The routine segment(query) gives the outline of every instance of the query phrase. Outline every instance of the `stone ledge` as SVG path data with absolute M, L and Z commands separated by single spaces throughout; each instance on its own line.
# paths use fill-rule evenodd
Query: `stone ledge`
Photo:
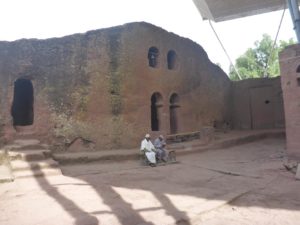
M 241 131 L 231 135 L 230 134 L 224 135 L 224 137 L 205 145 L 199 141 L 187 142 L 169 145 L 169 150 L 176 150 L 176 155 L 178 156 L 187 154 L 191 154 L 203 151 L 221 149 L 243 144 L 266 138 L 285 138 L 285 130 L 263 130 L 261 131 L 257 131 L 245 132 Z M 105 150 L 101 151 L 87 152 L 65 153 L 53 153 L 52 158 L 62 164 L 69 164 L 86 163 L 98 161 L 106 162 L 117 161 L 135 160 L 139 160 L 139 149 L 138 147 L 135 149 Z

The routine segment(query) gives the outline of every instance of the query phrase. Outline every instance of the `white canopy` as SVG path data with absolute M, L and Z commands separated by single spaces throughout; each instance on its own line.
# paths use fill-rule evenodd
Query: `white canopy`
M 217 22 L 248 16 L 269 12 L 279 10 L 284 8 L 286 4 L 286 0 L 193 0 L 201 15 L 204 20 L 208 19 Z

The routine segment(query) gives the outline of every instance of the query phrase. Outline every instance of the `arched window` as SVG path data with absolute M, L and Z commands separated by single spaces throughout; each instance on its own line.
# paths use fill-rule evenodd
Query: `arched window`
M 177 68 L 177 56 L 175 51 L 171 50 L 170 50 L 167 55 L 168 68 L 169 70 L 173 70 Z
M 159 52 L 157 48 L 156 47 L 153 47 L 149 48 L 148 54 L 148 58 L 149 66 L 152 67 L 156 68 L 158 65 L 158 60 Z
M 163 106 L 162 103 L 162 97 L 160 93 L 156 92 L 151 97 L 151 127 L 152 131 L 159 131 L 160 129 L 160 128 L 161 108 Z
M 170 129 L 170 133 L 173 134 L 177 133 L 178 131 L 178 108 L 180 107 L 179 102 L 179 96 L 175 93 L 173 93 L 170 97 Z
M 22 78 L 18 78 L 14 83 L 14 94 L 12 106 L 11 110 L 11 114 L 13 118 L 13 125 L 16 126 L 22 126 L 31 125 L 33 124 L 34 114 L 33 110 L 34 96 L 33 86 L 31 81 L 30 79 Z

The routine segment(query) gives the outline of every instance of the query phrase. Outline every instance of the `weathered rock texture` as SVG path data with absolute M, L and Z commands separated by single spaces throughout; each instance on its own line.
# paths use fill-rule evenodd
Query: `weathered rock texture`
M 271 78 L 251 79 L 233 82 L 233 115 L 232 117 L 233 127 L 237 129 L 255 129 L 278 128 L 284 128 L 284 119 L 283 100 L 281 86 L 279 77 L 275 78 Z
M 300 45 L 293 45 L 288 47 L 280 53 L 281 84 L 282 86 L 284 102 L 284 106 L 286 122 L 286 127 L 287 149 L 288 155 L 290 159 L 300 161 L 300 143 L 299 139 L 300 129 L 300 70 Z
M 57 136 L 73 138 L 78 137 L 93 141 L 96 145 L 96 149 L 123 148 L 137 146 L 144 134 L 149 132 L 153 135 L 197 131 L 204 126 L 212 126 L 215 121 L 232 121 L 232 84 L 224 72 L 217 66 L 211 62 L 202 47 L 188 39 L 182 38 L 150 24 L 142 22 L 128 24 L 121 26 L 58 38 L 43 40 L 20 40 L 12 42 L 0 42 L 0 115 L 7 127 L 12 125 L 10 111 L 13 95 L 13 89 L 14 81 L 19 78 L 26 78 L 32 81 L 34 89 L 34 121 L 33 126 L 41 135 L 53 130 Z M 155 54 L 157 66 L 153 67 L 149 66 L 149 50 L 153 47 L 157 50 Z M 174 57 L 168 60 L 168 56 L 171 51 Z M 259 127 L 271 127 L 266 123 Z M 245 122 L 247 128 L 250 128 L 249 122 Z M 173 64 L 170 70 L 168 62 Z M 151 97 L 153 106 L 151 111 Z M 252 85 L 246 85 L 248 89 Z M 233 90 L 238 91 L 238 87 Z

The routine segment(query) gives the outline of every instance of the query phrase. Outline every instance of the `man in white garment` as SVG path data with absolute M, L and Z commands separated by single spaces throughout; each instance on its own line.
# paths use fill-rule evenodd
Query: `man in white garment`
M 152 167 L 156 166 L 156 152 L 155 148 L 152 143 L 150 139 L 151 138 L 149 134 L 146 134 L 145 137 L 141 143 L 141 148 L 139 149 L 145 153 L 145 155 L 150 163 L 149 163 Z

